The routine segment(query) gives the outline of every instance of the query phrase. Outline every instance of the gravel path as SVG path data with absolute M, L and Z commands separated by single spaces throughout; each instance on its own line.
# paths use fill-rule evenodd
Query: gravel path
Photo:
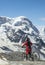
M 44 62 L 40 61 L 42 62 L 39 61 L 35 62 L 37 61 L 32 62 L 34 61 L 29 62 L 31 61 L 12 61 L 10 62 L 8 63 L 10 64 L 4 64 L 7 65 L 45 65 L 45 62 Z M 2 64 L 1 63 L 1 65 L 2 65 Z

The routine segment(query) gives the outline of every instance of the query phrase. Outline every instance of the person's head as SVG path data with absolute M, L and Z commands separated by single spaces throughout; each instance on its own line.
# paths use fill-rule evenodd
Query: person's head
M 28 36 L 27 39 L 28 42 L 30 40 Z
M 30 40 L 29 35 L 26 34 L 26 40 L 24 41 L 29 41 Z

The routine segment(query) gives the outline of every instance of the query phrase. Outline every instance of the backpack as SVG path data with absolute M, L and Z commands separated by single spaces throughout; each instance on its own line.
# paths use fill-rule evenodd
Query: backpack
M 31 47 L 30 42 L 31 44 L 30 40 L 26 41 L 28 42 L 28 46 L 31 50 Z

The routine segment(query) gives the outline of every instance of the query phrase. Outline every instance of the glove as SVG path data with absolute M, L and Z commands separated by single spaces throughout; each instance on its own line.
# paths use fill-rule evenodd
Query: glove
M 23 49 L 23 46 L 22 47 Z

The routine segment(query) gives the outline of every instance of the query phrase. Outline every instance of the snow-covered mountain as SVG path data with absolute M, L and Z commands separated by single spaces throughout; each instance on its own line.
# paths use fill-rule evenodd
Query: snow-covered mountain
M 41 37 L 40 39 L 40 32 L 39 31 L 32 23 L 27 17 L 21 16 L 14 18 L 5 17 L 1 16 L 0 19 L 0 51 L 1 49 L 0 53 L 3 52 L 4 53 L 18 51 L 19 49 L 19 47 L 14 45 L 16 44 L 17 45 L 21 45 L 26 39 L 27 34 L 28 35 L 33 44 L 32 49 L 33 51 L 39 53 L 40 57 L 41 60 L 45 60 L 45 45 L 42 39 Z
M 45 26 L 39 26 L 40 37 L 41 37 L 45 44 Z

